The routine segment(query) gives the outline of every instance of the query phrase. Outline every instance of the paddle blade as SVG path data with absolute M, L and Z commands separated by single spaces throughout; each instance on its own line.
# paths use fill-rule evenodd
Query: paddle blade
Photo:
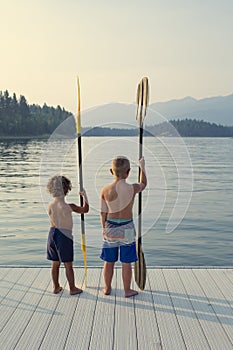
M 138 85 L 137 91 L 136 102 L 137 104 L 136 119 L 138 122 L 140 126 L 142 126 L 146 114 L 146 110 L 149 102 L 149 85 L 148 78 L 144 76 Z
M 144 256 L 142 249 L 142 246 L 138 244 L 137 247 L 138 262 L 137 260 L 135 263 L 134 269 L 135 281 L 136 283 L 141 290 L 144 290 L 146 282 L 146 264 Z

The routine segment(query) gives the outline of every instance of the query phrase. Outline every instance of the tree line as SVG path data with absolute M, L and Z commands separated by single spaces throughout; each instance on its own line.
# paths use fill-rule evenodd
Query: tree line
M 15 93 L 10 97 L 8 90 L 4 92 L 0 91 L 0 136 L 8 137 L 40 136 L 51 135 L 58 126 L 66 119 L 73 115 L 58 105 L 56 108 L 47 106 L 45 102 L 42 107 L 35 104 L 29 105 L 25 97 L 22 94 L 18 99 Z M 155 125 L 151 126 L 145 126 L 144 136 L 173 136 L 194 137 L 233 137 L 233 126 L 229 127 L 194 119 L 187 119 L 178 120 L 173 120 Z M 83 128 L 83 136 L 136 136 L 138 132 L 137 128 L 131 129 L 126 129 L 103 127 L 93 127 L 89 128 Z M 71 128 L 71 133 L 75 134 L 75 121 Z
M 56 128 L 59 125 L 67 118 L 71 116 L 72 114 L 59 106 L 59 104 L 56 108 L 47 106 L 46 103 L 41 107 L 41 106 L 35 104 L 29 105 L 26 99 L 22 94 L 18 99 L 14 92 L 11 97 L 7 89 L 5 92 L 0 91 L 0 136 L 39 136 L 47 134 L 51 134 Z
M 165 122 L 155 125 L 145 126 L 144 135 L 147 136 L 162 136 L 175 137 L 179 136 L 186 137 L 233 137 L 233 127 L 228 127 L 207 122 L 202 120 L 190 119 L 178 120 L 180 119 Z M 105 127 L 95 127 L 91 128 L 84 128 L 83 132 L 85 136 L 137 136 L 138 132 L 137 128 L 131 129 L 125 129 Z
M 167 122 L 162 123 L 157 126 L 152 127 L 152 132 L 155 131 L 155 133 L 166 134 L 166 131 L 170 132 L 171 136 L 175 136 L 174 130 L 176 130 L 180 136 L 187 137 L 233 137 L 233 126 L 228 126 L 218 125 L 215 123 L 211 123 L 201 120 L 191 119 L 187 119 L 189 118 L 181 120 L 171 120 L 169 123 Z

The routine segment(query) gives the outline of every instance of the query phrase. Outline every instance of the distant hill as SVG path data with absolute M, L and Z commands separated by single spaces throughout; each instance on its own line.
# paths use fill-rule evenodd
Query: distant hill
M 226 137 L 233 136 L 233 94 L 225 97 L 215 97 L 206 99 L 198 100 L 189 97 L 179 100 L 175 100 L 151 104 L 148 109 L 145 121 L 145 135 L 152 133 L 154 135 L 176 136 L 178 132 L 182 136 L 191 136 Z M 51 135 L 57 127 L 69 118 L 70 123 L 65 123 L 62 131 L 62 135 L 75 135 L 76 132 L 75 121 L 72 114 L 58 105 L 56 108 L 47 106 L 46 102 L 42 107 L 34 104 L 29 105 L 25 97 L 21 95 L 18 99 L 15 93 L 11 97 L 6 89 L 4 92 L 0 91 L 0 137 L 12 137 L 35 136 L 40 137 L 44 135 Z M 132 136 L 137 135 L 136 108 L 135 104 L 111 103 L 82 111 L 82 123 L 83 131 L 86 136 Z
M 225 96 L 212 97 L 198 100 L 191 97 L 186 97 L 181 99 L 164 102 L 151 103 L 147 111 L 147 115 L 145 121 L 146 125 L 155 125 L 171 119 L 177 120 L 178 119 L 191 119 L 202 120 L 213 123 L 229 126 L 233 126 L 233 94 Z M 83 126 L 107 126 L 112 127 L 115 123 L 124 128 L 128 128 L 136 126 L 135 113 L 136 115 L 136 108 L 135 104 L 111 103 L 92 108 L 83 112 Z
M 177 136 L 177 132 L 181 137 L 233 137 L 233 126 L 229 127 L 203 121 L 192 119 L 186 119 L 184 120 L 172 120 L 168 122 L 161 123 L 157 125 L 148 127 L 147 129 L 150 135 L 161 136 Z
M 145 127 L 144 136 L 171 136 L 175 137 L 179 136 L 186 137 L 233 137 L 233 126 L 231 127 L 224 126 L 213 123 L 209 123 L 204 121 L 200 121 L 191 119 L 187 119 L 183 120 L 172 120 L 169 122 L 164 122 L 153 126 Z M 138 132 L 137 128 L 132 128 L 128 129 L 124 128 L 108 127 L 95 127 L 91 128 L 83 128 L 83 136 L 137 136 Z
M 192 119 L 203 120 L 205 121 L 224 125 L 233 126 L 233 94 L 230 95 L 206 98 L 198 100 L 191 97 L 186 97 L 182 99 L 177 100 L 173 100 L 166 102 L 160 102 L 150 105 L 151 108 L 156 110 L 167 117 L 169 119 L 183 119 L 187 118 Z

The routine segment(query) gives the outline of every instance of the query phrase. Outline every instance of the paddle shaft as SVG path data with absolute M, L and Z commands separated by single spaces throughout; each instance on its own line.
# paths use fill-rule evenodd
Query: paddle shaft
M 81 111 L 80 104 L 81 106 L 80 97 L 80 90 L 79 79 L 77 80 L 78 90 L 78 113 L 76 119 L 77 139 L 76 138 L 77 146 L 78 163 L 79 183 L 80 187 L 80 191 L 84 190 L 83 186 L 83 182 L 82 161 L 82 147 L 81 126 Z M 85 229 L 84 214 L 81 214 L 81 246 L 83 253 L 84 260 L 85 278 L 85 285 L 87 281 L 87 265 L 86 252 L 85 233 Z M 83 206 L 83 198 L 80 194 L 80 205 Z
M 142 231 L 142 219 L 142 192 L 139 192 L 138 203 L 138 244 L 141 245 L 142 241 L 141 233 Z M 139 128 L 139 159 L 143 158 L 142 157 L 143 143 L 143 124 L 141 124 Z M 139 172 L 138 181 L 140 182 L 141 173 L 141 169 L 139 167 Z
M 79 169 L 79 179 L 80 191 L 83 191 L 83 180 L 82 163 L 82 146 L 81 133 L 77 135 L 78 137 L 78 151 Z M 81 214 L 81 232 L 83 235 L 85 231 L 84 214 Z M 80 194 L 80 205 L 82 208 L 83 204 L 83 198 Z
M 135 281 L 138 286 L 141 290 L 144 290 L 146 282 L 146 264 L 144 256 L 142 249 L 142 192 L 139 192 L 138 197 L 138 228 L 137 247 L 137 251 L 138 259 L 135 263 L 134 269 L 135 277 Z M 138 86 L 137 95 L 137 108 L 136 117 L 139 126 L 138 130 L 139 138 L 139 159 L 141 159 L 143 155 L 143 123 L 146 113 L 146 109 L 148 102 L 148 78 L 144 77 L 140 82 Z M 141 169 L 139 166 L 139 176 L 138 181 L 141 182 Z
M 82 161 L 82 146 L 81 127 L 81 102 L 80 89 L 79 78 L 77 78 L 78 96 L 78 113 L 76 119 L 77 142 L 78 159 L 79 171 L 79 179 L 80 191 L 83 191 L 83 180 Z M 85 233 L 84 214 L 81 214 L 81 234 L 84 235 Z M 80 194 L 80 205 L 83 206 L 83 198 Z

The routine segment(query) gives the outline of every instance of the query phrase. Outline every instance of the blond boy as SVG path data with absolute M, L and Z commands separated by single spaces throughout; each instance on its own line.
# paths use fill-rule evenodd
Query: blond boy
M 126 181 L 130 172 L 130 161 L 125 157 L 120 156 L 113 159 L 110 171 L 114 177 L 114 181 L 110 184 L 104 187 L 101 192 L 101 222 L 103 230 L 103 244 L 101 257 L 104 261 L 104 279 L 105 285 L 103 291 L 105 295 L 111 294 L 111 285 L 114 269 L 114 264 L 118 259 L 119 249 L 120 251 L 120 260 L 122 264 L 122 275 L 125 297 L 130 297 L 138 294 L 138 292 L 130 288 L 132 276 L 132 270 L 131 263 L 137 261 L 135 234 L 135 230 L 133 220 L 133 207 L 135 196 L 138 193 L 144 190 L 147 184 L 147 180 L 145 170 L 145 163 L 144 158 L 139 159 L 140 175 L 140 179 L 139 183 L 129 184 Z

